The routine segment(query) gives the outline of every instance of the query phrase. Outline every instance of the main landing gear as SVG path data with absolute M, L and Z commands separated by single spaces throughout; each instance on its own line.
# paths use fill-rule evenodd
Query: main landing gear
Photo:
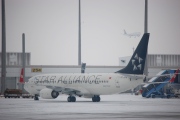
M 39 100 L 38 96 L 39 95 L 35 94 L 34 99 L 35 101 Z
M 92 97 L 92 101 L 95 102 L 100 102 L 100 97 L 101 96 L 95 95 Z
M 67 99 L 68 102 L 76 102 L 76 97 L 72 96 L 69 96 Z

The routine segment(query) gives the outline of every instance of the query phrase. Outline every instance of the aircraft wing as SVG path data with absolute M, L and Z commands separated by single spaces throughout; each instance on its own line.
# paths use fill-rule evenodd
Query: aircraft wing
M 157 77 L 161 77 L 166 76 L 172 78 L 172 76 L 175 74 L 161 74 L 163 75 L 159 75 L 149 76 L 145 76 L 148 78 Z M 180 73 L 176 73 L 176 74 L 180 74 Z
M 90 92 L 84 88 L 80 87 L 78 87 L 78 89 L 71 88 L 67 87 L 63 87 L 53 86 L 45 86 L 48 88 L 54 90 L 58 92 L 60 92 L 64 94 L 71 95 L 76 95 L 81 96 L 85 94 L 90 94 Z
M 144 84 L 156 84 L 169 83 L 173 83 L 174 82 L 176 77 L 179 73 L 178 74 L 179 70 L 178 68 L 175 73 L 173 75 L 171 74 L 159 75 L 161 76 L 165 76 L 169 75 L 167 76 L 171 75 L 172 76 L 170 80 L 165 82 L 151 82 L 141 83 Z
M 121 74 L 124 76 L 129 78 L 130 79 L 144 79 L 145 77 L 145 75 L 139 75 L 127 74 Z
M 140 83 L 143 84 L 159 84 L 166 83 L 164 84 L 169 83 L 171 82 L 168 81 L 166 82 L 150 82 Z

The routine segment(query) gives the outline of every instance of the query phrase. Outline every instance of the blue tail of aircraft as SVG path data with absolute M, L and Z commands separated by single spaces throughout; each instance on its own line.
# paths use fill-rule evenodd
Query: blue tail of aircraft
M 147 52 L 149 37 L 150 34 L 148 33 L 144 33 L 144 34 L 139 43 L 130 60 L 127 66 L 124 68 L 114 73 L 134 74 L 143 74 L 145 64 Z

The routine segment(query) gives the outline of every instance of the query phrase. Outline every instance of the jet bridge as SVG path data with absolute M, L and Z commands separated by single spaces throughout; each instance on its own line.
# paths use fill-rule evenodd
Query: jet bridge
M 142 97 L 146 97 L 147 98 L 151 97 L 152 94 L 163 95 L 164 95 L 163 88 L 167 83 L 159 83 L 157 84 L 145 84 L 142 89 L 143 90 Z M 157 77 L 154 77 L 148 81 L 151 82 L 166 82 L 170 80 L 170 76 L 162 76 L 160 75 L 167 74 L 174 74 L 175 71 L 173 70 L 164 70 L 160 72 L 157 74 Z

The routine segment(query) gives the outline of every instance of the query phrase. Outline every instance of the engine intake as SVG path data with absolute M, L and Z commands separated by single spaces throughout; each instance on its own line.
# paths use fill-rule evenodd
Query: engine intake
M 45 88 L 46 89 L 42 89 L 40 92 L 40 97 L 44 98 L 45 99 L 54 99 L 58 97 L 59 94 L 60 93 L 51 89 Z

